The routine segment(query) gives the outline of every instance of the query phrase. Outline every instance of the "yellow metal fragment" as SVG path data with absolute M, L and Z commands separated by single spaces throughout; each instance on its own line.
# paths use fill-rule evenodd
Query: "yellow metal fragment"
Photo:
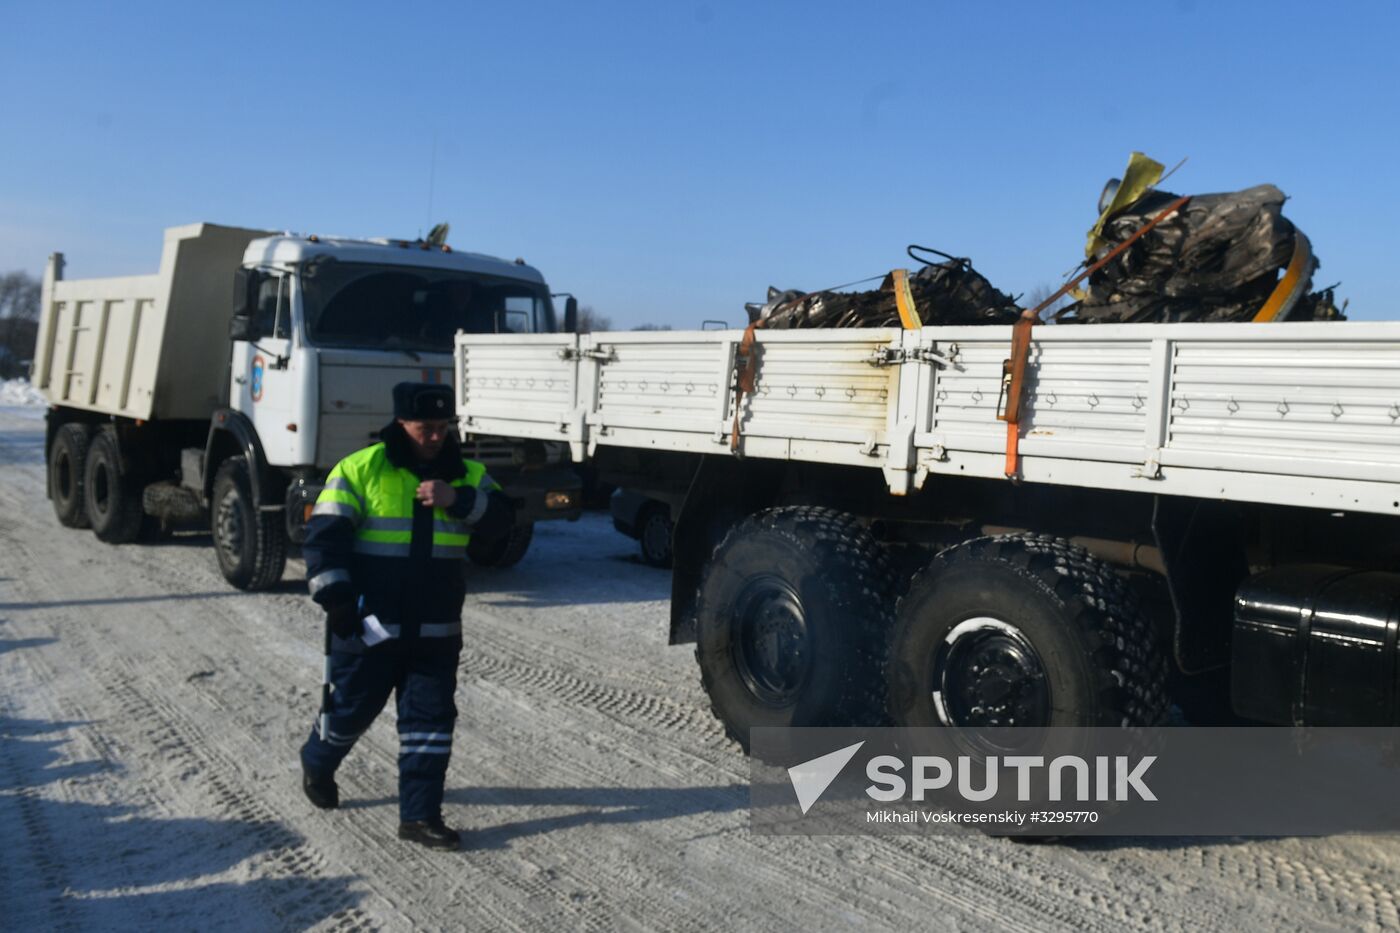
M 1108 244 L 1102 237 L 1103 227 L 1110 216 L 1137 200 L 1161 179 L 1164 166 L 1141 153 L 1133 151 L 1118 190 L 1089 233 L 1086 246 L 1086 256 L 1092 258 L 1098 250 Z

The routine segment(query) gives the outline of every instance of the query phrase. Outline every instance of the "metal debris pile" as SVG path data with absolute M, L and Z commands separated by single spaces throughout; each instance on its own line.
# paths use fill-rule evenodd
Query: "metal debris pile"
M 972 267 L 970 260 L 948 256 L 923 247 L 910 246 L 910 257 L 924 263 L 924 267 L 908 278 L 910 291 L 923 324 L 1012 324 L 1020 314 L 1015 299 L 1000 291 Z M 762 320 L 767 329 L 867 327 L 900 327 L 901 322 L 894 290 L 888 278 L 880 290 L 845 292 L 830 290 L 807 293 L 796 290 L 781 291 L 770 287 L 767 302 L 746 304 L 750 322 Z M 916 252 L 934 252 L 947 258 L 941 262 L 924 261 Z
M 1095 272 L 1072 302 L 1050 314 L 1054 323 L 1091 323 L 1339 320 L 1345 317 L 1334 301 L 1334 285 L 1314 292 L 1311 280 L 1319 265 L 1307 237 L 1281 213 L 1287 195 L 1268 183 L 1236 192 L 1194 196 Z M 925 266 L 907 280 L 922 324 L 1012 324 L 1020 313 L 1017 302 L 973 269 L 970 260 L 911 245 L 909 255 Z M 769 289 L 766 302 L 745 305 L 750 321 L 771 329 L 802 328 L 900 327 L 901 321 L 890 277 L 879 289 L 855 292 Z M 1085 265 L 1101 260 L 1179 198 L 1154 186 L 1162 179 L 1162 165 L 1135 152 L 1122 179 L 1111 179 L 1100 201 L 1100 217 L 1089 235 Z M 919 252 L 941 255 L 945 261 L 927 261 Z
M 1286 195 L 1273 185 L 1260 185 L 1239 192 L 1193 196 L 1189 202 L 1093 275 L 1080 301 L 1056 315 L 1061 323 L 1184 322 L 1252 321 L 1265 312 L 1266 319 L 1284 321 L 1333 320 L 1343 317 L 1334 300 L 1333 287 L 1312 292 L 1312 277 L 1319 265 L 1306 235 L 1281 213 Z M 1174 194 L 1153 190 L 1105 218 L 1096 258 L 1120 243 L 1178 197 Z M 1267 312 L 1276 289 L 1280 295 Z

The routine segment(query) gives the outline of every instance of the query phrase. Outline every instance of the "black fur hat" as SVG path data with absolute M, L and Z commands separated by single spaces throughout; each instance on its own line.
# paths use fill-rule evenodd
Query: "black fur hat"
M 393 387 L 393 414 L 396 419 L 413 420 L 450 420 L 454 417 L 453 394 L 450 385 L 410 382 L 401 382 Z

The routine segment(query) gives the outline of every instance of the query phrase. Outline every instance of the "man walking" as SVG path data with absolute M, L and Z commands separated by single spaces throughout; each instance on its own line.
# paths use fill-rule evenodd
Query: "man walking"
M 510 531 L 514 508 L 478 462 L 463 459 L 452 419 L 453 396 L 449 386 L 402 382 L 393 389 L 394 421 L 380 432 L 381 442 L 346 457 L 332 470 L 314 508 L 303 547 L 310 595 L 324 610 L 332 637 L 328 671 L 331 688 L 321 719 L 301 749 L 304 792 L 315 806 L 330 810 L 340 803 L 334 772 L 357 739 L 372 724 L 392 691 L 396 693 L 399 740 L 399 837 L 435 848 L 456 849 L 461 836 L 442 822 L 441 806 L 456 714 L 454 698 L 458 660 L 462 642 L 460 612 L 465 597 L 465 549 L 472 534 L 497 537 Z

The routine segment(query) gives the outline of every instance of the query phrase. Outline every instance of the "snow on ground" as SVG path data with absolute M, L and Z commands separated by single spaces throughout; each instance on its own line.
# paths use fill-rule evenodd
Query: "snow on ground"
M 693 929 L 811 930 L 835 927 L 1035 930 L 1379 928 L 1400 926 L 1394 887 L 1400 864 L 1400 839 L 1130 839 L 1029 846 L 979 837 L 756 837 L 747 829 L 747 763 L 710 718 L 688 648 L 665 645 L 668 578 L 635 559 L 635 543 L 614 533 L 603 515 L 540 527 L 530 555 L 511 571 L 474 575 L 457 701 L 461 714 L 448 782 L 446 818 L 467 831 L 467 851 L 432 853 L 396 840 L 396 734 L 388 713 L 365 735 L 341 772 L 342 810 L 316 812 L 300 794 L 296 753 L 318 702 L 320 621 L 293 561 L 280 588 L 253 595 L 230 590 L 217 572 L 205 535 L 183 534 L 157 545 L 109 547 L 85 531 L 59 528 L 43 493 L 42 429 L 27 407 L 0 407 L 0 850 L 0 913 L 7 928 L 120 929 Z
M 14 413 L 23 417 L 33 417 L 41 415 L 48 402 L 38 390 L 31 385 L 27 379 L 18 378 L 0 381 L 0 407 L 19 409 Z

